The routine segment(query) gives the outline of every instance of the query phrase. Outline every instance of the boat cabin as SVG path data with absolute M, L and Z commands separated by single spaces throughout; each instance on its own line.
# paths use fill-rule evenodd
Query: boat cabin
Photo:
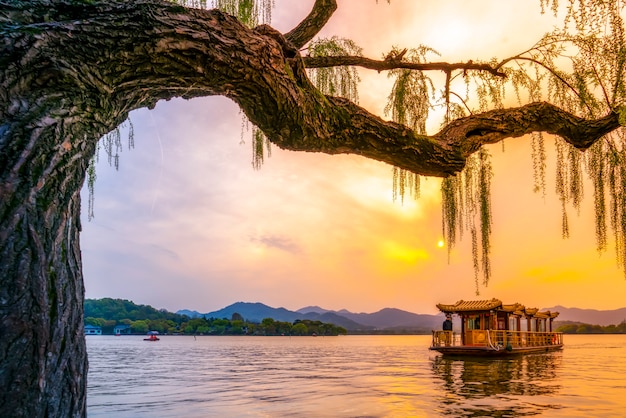
M 433 331 L 433 342 L 430 349 L 449 354 L 484 354 L 547 351 L 562 348 L 562 333 L 556 333 L 553 329 L 553 321 L 559 314 L 558 312 L 540 311 L 535 308 L 528 308 L 518 303 L 506 305 L 496 298 L 489 300 L 467 301 L 461 300 L 452 305 L 438 304 L 438 309 L 449 317 L 456 314 L 460 319 L 460 332 L 456 332 L 446 327 L 441 331 Z

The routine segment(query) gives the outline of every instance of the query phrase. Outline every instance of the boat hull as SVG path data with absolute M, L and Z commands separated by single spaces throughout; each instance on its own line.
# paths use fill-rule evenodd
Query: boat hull
M 436 351 L 447 356 L 463 356 L 486 357 L 499 357 L 515 355 L 539 353 L 544 353 L 561 350 L 563 347 L 562 343 L 559 345 L 537 346 L 529 347 L 514 347 L 508 350 L 503 347 L 499 349 L 495 349 L 487 346 L 446 346 L 430 347 L 430 350 Z

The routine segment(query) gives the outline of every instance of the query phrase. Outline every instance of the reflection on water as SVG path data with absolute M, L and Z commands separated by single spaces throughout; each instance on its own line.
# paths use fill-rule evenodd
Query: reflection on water
M 626 336 L 568 336 L 563 352 L 519 356 L 505 359 L 447 358 L 428 350 L 431 336 L 268 337 L 186 337 L 164 336 L 158 343 L 146 342 L 140 337 L 91 336 L 86 339 L 89 357 L 88 398 L 88 417 L 149 418 L 266 417 L 516 417 L 539 416 L 551 418 L 594 417 L 626 417 Z
M 463 416 L 477 416 L 504 417 L 536 415 L 556 407 L 553 402 L 542 403 L 542 399 L 547 399 L 558 393 L 561 386 L 558 379 L 562 360 L 562 353 L 558 353 L 523 355 L 500 359 L 462 358 L 434 357 L 431 364 L 434 375 L 441 380 L 441 403 L 443 407 L 441 412 L 446 415 Z M 527 397 L 534 397 L 531 403 Z

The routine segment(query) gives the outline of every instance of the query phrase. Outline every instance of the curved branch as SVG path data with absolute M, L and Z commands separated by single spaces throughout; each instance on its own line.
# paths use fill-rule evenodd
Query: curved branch
M 293 29 L 284 35 L 287 40 L 293 44 L 296 48 L 300 49 L 314 37 L 326 24 L 337 8 L 336 0 L 316 0 L 312 10 L 311 11 L 308 16 Z
M 357 66 L 378 71 L 384 71 L 396 69 L 407 69 L 423 71 L 436 71 L 451 72 L 457 70 L 463 70 L 467 71 L 471 70 L 484 71 L 498 77 L 506 77 L 506 74 L 497 68 L 487 64 L 470 61 L 463 63 L 448 63 L 444 62 L 422 63 L 415 63 L 398 60 L 374 60 L 369 58 L 357 56 L 337 56 L 315 57 L 307 56 L 303 58 L 304 63 L 307 68 L 319 68 L 339 66 Z
M 502 68 L 506 63 L 514 61 L 527 61 L 532 63 L 546 70 L 556 78 L 579 98 L 581 98 L 580 93 L 577 89 L 572 86 L 565 78 L 554 69 L 550 67 L 545 63 L 531 57 L 524 57 L 520 55 L 517 56 L 509 57 L 499 63 L 495 68 Z M 588 105 L 589 104 L 584 103 L 590 112 L 592 112 Z
M 544 132 L 560 136 L 567 142 L 579 149 L 585 150 L 602 137 L 620 127 L 617 112 L 611 112 L 602 118 L 594 119 L 585 119 L 572 114 L 546 102 L 536 102 L 521 107 L 490 111 L 455 120 L 450 123 L 438 133 L 434 137 L 441 141 L 452 141 L 460 147 L 462 155 L 467 156 L 475 152 L 483 145 L 496 143 L 506 138 L 519 137 L 534 132 Z

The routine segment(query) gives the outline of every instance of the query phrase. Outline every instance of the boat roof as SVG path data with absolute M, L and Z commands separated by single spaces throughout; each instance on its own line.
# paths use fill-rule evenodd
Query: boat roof
M 514 315 L 521 316 L 543 318 L 556 318 L 560 312 L 540 311 L 536 308 L 528 308 L 521 304 L 517 303 L 504 305 L 499 299 L 494 298 L 490 300 L 480 300 L 468 301 L 460 300 L 453 304 L 438 304 L 436 305 L 439 310 L 445 313 L 463 313 L 487 311 L 495 310 L 507 312 Z

